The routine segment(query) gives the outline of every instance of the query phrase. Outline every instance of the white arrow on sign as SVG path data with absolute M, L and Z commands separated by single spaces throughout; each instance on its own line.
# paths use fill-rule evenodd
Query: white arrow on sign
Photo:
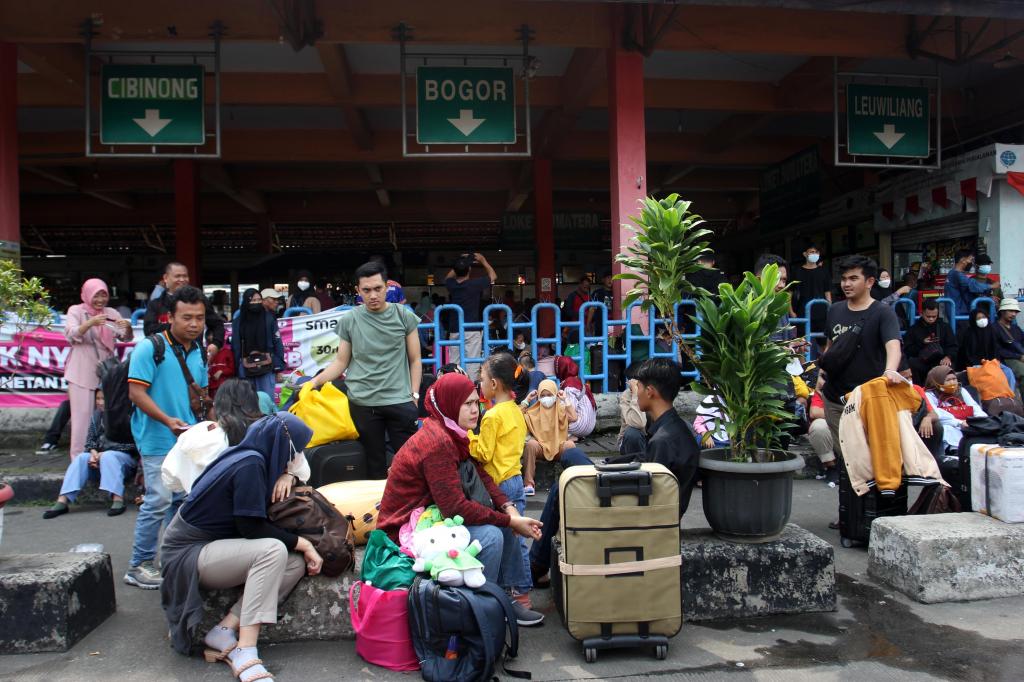
M 159 110 L 155 109 L 145 109 L 145 118 L 134 118 L 133 121 L 152 137 L 154 137 L 173 120 L 171 119 L 162 119 L 159 114 Z
M 873 133 L 886 148 L 891 150 L 905 135 L 905 133 L 896 133 L 894 124 L 884 124 L 882 132 L 875 132 Z
M 460 110 L 459 118 L 449 118 L 448 121 L 460 131 L 465 137 L 470 135 L 487 119 L 481 119 L 473 118 L 473 114 L 472 110 L 464 110 Z

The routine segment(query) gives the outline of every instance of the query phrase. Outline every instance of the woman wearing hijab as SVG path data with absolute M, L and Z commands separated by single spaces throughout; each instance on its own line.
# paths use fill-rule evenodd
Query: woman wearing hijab
M 994 333 L 987 311 L 980 307 L 972 311 L 969 325 L 965 326 L 958 343 L 957 367 L 962 369 L 981 364 L 982 361 L 997 358 L 998 354 L 997 342 Z
M 273 396 L 275 384 L 275 374 L 284 369 L 283 348 L 275 316 L 262 305 L 262 297 L 256 289 L 248 288 L 243 292 L 242 303 L 238 316 L 232 321 L 232 332 L 231 341 L 237 376 L 249 380 L 257 390 Z M 245 367 L 247 359 L 251 367 Z
M 313 287 L 313 278 L 311 272 L 304 270 L 299 270 L 297 274 L 294 286 L 290 287 L 291 294 L 288 301 L 288 307 L 307 307 L 315 314 L 321 312 L 321 306 Z
M 962 438 L 962 428 L 966 427 L 968 417 L 983 417 L 988 416 L 967 391 L 962 390 L 953 369 L 947 366 L 939 365 L 928 372 L 925 385 L 925 395 L 943 427 L 943 439 L 947 450 L 956 451 Z
M 308 443 L 313 433 L 301 420 L 287 412 L 256 420 L 240 444 L 225 451 L 197 478 L 190 494 L 166 530 L 161 551 L 163 577 L 161 599 L 174 649 L 188 656 L 194 634 L 204 615 L 202 590 L 214 590 L 243 586 L 242 596 L 219 623 L 204 636 L 207 661 L 225 660 L 242 682 L 272 678 L 258 657 L 257 642 L 262 624 L 276 624 L 278 608 L 304 574 L 318 575 L 323 560 L 308 540 L 272 525 L 267 519 L 267 506 L 290 493 L 277 483 L 286 476 L 287 465 Z
M 588 385 L 583 384 L 579 377 L 579 369 L 577 363 L 567 356 L 558 356 L 555 360 L 555 374 L 558 379 L 567 399 L 572 405 L 577 416 L 576 420 L 571 422 L 569 426 L 569 433 L 579 438 L 584 438 L 592 433 L 596 425 L 596 402 Z
M 539 456 L 550 462 L 562 458 L 565 453 L 575 448 L 575 442 L 569 438 L 569 431 L 573 422 L 578 418 L 573 404 L 569 402 L 564 391 L 559 391 L 554 381 L 547 378 L 540 382 L 536 392 L 531 392 L 520 405 L 526 421 L 530 438 L 525 444 L 523 474 L 525 495 L 530 496 L 535 495 L 535 478 L 536 462 Z
M 108 306 L 109 292 L 106 284 L 98 278 L 92 278 L 83 283 L 81 291 L 81 303 L 68 308 L 65 324 L 65 335 L 70 344 L 70 351 L 65 364 L 64 376 L 67 382 L 70 405 L 71 437 L 69 455 L 73 459 L 83 451 L 95 403 L 95 394 L 100 382 L 97 370 L 98 364 L 114 354 L 116 341 L 130 341 L 133 337 L 130 322 L 122 318 L 116 310 Z
M 377 528 L 386 532 L 397 545 L 399 530 L 414 509 L 436 504 L 444 517 L 462 516 L 472 538 L 479 541 L 483 547 L 476 558 L 483 563 L 485 578 L 507 589 L 513 587 L 502 582 L 503 573 L 510 574 L 522 565 L 520 546 L 513 533 L 526 538 L 539 538 L 541 523 L 520 515 L 513 504 L 501 491 L 479 462 L 470 458 L 468 431 L 477 425 L 479 414 L 479 397 L 472 381 L 462 374 L 451 373 L 441 376 L 427 391 L 425 404 L 428 415 L 422 426 L 397 452 L 390 468 L 378 515 Z M 463 488 L 459 465 L 474 468 L 490 499 L 490 505 L 469 499 Z M 520 625 L 535 625 L 543 620 L 543 616 L 525 608 L 513 600 L 513 607 Z

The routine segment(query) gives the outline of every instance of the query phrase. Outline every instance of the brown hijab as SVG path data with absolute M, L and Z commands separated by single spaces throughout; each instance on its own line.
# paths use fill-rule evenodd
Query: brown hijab
M 565 406 L 561 400 L 557 399 L 558 390 L 555 382 L 546 378 L 538 387 L 538 401 L 526 409 L 524 415 L 530 435 L 542 445 L 544 460 L 551 461 L 558 457 L 561 445 L 568 439 L 568 430 L 569 416 Z M 543 396 L 556 396 L 556 402 L 551 408 L 545 408 L 539 400 Z

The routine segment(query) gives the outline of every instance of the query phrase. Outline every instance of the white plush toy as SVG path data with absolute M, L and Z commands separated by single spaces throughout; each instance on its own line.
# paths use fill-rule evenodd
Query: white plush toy
M 419 572 L 429 572 L 432 578 L 439 583 L 448 586 L 467 586 L 473 588 L 482 586 L 486 581 L 483 571 L 483 564 L 475 558 L 482 548 L 479 542 L 470 538 L 469 530 L 464 526 L 462 517 L 443 518 L 436 506 L 432 505 L 424 511 L 413 533 L 413 547 L 416 557 L 412 570 Z

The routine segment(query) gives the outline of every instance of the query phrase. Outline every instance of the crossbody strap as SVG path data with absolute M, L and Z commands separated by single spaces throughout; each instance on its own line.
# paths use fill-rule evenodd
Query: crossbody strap
M 172 342 L 170 345 L 173 354 L 177 360 L 187 385 L 190 391 L 195 393 L 198 397 L 203 398 L 202 388 L 198 385 L 193 376 L 186 363 L 184 352 L 179 352 L 177 345 Z

